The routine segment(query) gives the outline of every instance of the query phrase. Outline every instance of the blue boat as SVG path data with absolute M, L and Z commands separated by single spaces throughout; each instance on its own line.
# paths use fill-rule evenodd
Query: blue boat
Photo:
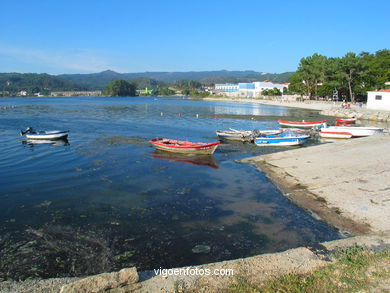
M 290 132 L 286 132 L 284 133 L 273 135 L 265 135 L 258 137 L 256 137 L 254 141 L 256 145 L 261 146 L 289 146 L 300 145 L 304 143 L 310 136 L 311 135 L 298 134 Z

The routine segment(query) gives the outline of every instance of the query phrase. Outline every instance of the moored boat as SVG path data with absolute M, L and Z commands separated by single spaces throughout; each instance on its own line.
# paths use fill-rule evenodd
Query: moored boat
M 151 145 L 152 144 L 158 149 L 160 150 L 172 152 L 192 154 L 209 155 L 214 153 L 220 143 L 219 141 L 210 143 L 200 142 L 196 142 L 182 141 L 165 138 L 155 138 L 150 141 Z
M 262 135 L 266 135 L 277 134 L 281 133 L 283 131 L 281 129 L 271 130 L 240 130 L 231 129 L 227 130 L 217 130 L 216 133 L 220 139 L 232 140 L 241 141 L 253 141 L 255 137 Z
M 319 136 L 323 138 L 332 138 L 343 139 L 347 139 L 352 137 L 352 134 L 348 132 L 340 132 L 328 131 L 323 129 L 319 132 Z
M 383 132 L 383 128 L 373 127 L 365 127 L 345 126 L 330 126 L 326 128 L 325 127 L 324 131 L 335 132 L 346 132 L 352 134 L 353 137 L 361 137 L 368 136 L 381 133 Z
M 21 137 L 22 136 L 24 135 L 27 139 L 32 140 L 55 140 L 64 139 L 68 137 L 69 131 L 67 130 L 63 130 L 43 131 L 37 131 L 30 127 L 29 127 L 25 130 L 20 132 Z
M 356 118 L 336 118 L 336 123 L 343 125 L 355 124 L 357 120 Z
M 315 121 L 303 121 L 305 120 L 299 121 L 294 121 L 278 120 L 280 126 L 287 127 L 305 128 L 322 127 L 326 126 L 326 124 L 327 120 Z
M 259 146 L 289 146 L 300 145 L 306 142 L 310 135 L 303 135 L 291 133 L 283 133 L 275 135 L 266 135 L 258 137 L 254 140 L 255 144 Z
M 228 130 L 217 130 L 216 132 L 217 136 L 221 139 L 231 140 L 242 141 L 246 141 L 250 140 L 251 134 L 252 136 L 252 131 L 248 130 L 237 130 L 232 129 Z

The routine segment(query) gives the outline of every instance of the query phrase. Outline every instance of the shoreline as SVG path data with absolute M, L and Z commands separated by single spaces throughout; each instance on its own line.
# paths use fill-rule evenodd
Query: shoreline
M 330 143 L 265 155 L 242 159 L 241 162 L 255 165 L 260 171 L 265 173 L 284 194 L 300 207 L 317 215 L 327 223 L 339 229 L 346 230 L 358 235 L 374 233 L 390 233 L 390 196 L 389 192 L 390 188 L 390 170 L 386 169 L 390 162 L 390 155 L 387 151 L 390 140 L 390 134 L 382 134 L 364 138 L 360 138 L 343 141 L 336 141 Z M 379 154 L 374 156 L 369 154 Z
M 233 102 L 238 103 L 248 103 L 275 106 L 285 107 L 296 108 L 319 111 L 319 114 L 326 116 L 342 117 L 346 118 L 350 118 L 355 117 L 359 119 L 372 121 L 383 122 L 390 122 L 390 111 L 371 110 L 366 108 L 365 106 L 361 107 L 357 105 L 352 105 L 347 109 L 343 109 L 341 106 L 342 102 L 336 102 L 308 100 L 302 102 L 282 100 L 268 100 L 256 98 L 240 98 L 224 97 L 222 98 L 203 98 L 203 100 L 208 101 Z
M 289 101 L 279 100 L 270 100 L 255 98 L 243 98 L 223 97 L 219 98 L 207 97 L 201 100 L 209 101 L 232 102 L 243 103 L 262 104 L 262 105 L 279 106 L 305 109 L 312 110 L 316 110 L 321 111 L 330 109 L 334 107 L 334 105 L 332 102 L 328 102 L 308 100 L 304 102 Z M 340 103 L 336 105 L 342 105 Z

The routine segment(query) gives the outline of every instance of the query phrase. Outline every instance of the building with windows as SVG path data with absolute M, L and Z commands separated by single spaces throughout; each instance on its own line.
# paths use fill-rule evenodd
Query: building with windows
M 243 83 L 233 84 L 215 84 L 215 88 L 218 92 L 228 96 L 241 97 L 260 97 L 262 91 L 277 88 L 282 94 L 284 88 L 288 88 L 288 83 L 281 84 L 268 81 L 262 82 Z
M 234 92 L 238 91 L 239 87 L 238 84 L 215 84 L 215 89 L 219 91 L 230 92 Z
M 390 89 L 384 89 L 386 90 L 371 91 L 367 92 L 367 109 L 376 110 L 381 110 L 390 111 Z

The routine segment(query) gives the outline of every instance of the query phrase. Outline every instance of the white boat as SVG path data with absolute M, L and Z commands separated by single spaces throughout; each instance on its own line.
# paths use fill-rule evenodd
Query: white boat
M 59 130 L 47 131 L 36 131 L 32 128 L 30 127 L 25 130 L 20 132 L 20 135 L 24 135 L 27 139 L 32 140 L 55 140 L 67 138 L 69 132 L 68 130 L 64 131 Z
M 373 127 L 363 127 L 343 126 L 330 126 L 322 130 L 324 131 L 333 132 L 339 132 L 349 133 L 354 137 L 363 137 L 381 133 L 383 132 L 383 128 Z
M 352 137 L 352 134 L 348 132 L 339 132 L 327 131 L 323 129 L 319 132 L 319 136 L 323 138 L 332 138 L 343 139 L 347 139 Z
M 251 134 L 252 136 L 252 131 L 248 130 L 239 130 L 232 129 L 228 130 L 217 130 L 216 132 L 217 136 L 221 139 L 234 140 L 241 141 L 245 141 L 250 140 Z
M 220 139 L 232 140 L 241 141 L 253 141 L 254 138 L 258 136 L 264 135 L 279 134 L 283 132 L 283 131 L 279 129 L 273 130 L 236 130 L 231 128 L 228 130 L 217 130 L 216 133 Z

